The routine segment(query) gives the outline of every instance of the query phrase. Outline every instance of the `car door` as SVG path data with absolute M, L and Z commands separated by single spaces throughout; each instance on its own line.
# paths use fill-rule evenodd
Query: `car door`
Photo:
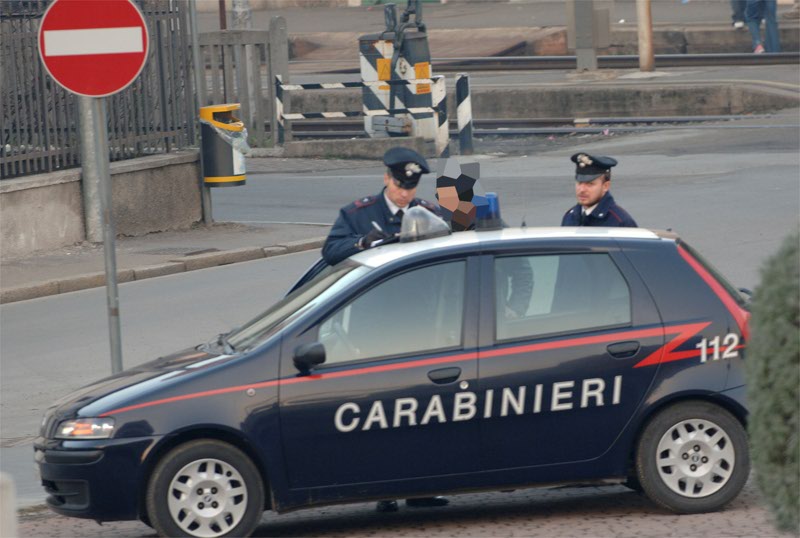
M 358 290 L 303 329 L 285 338 L 282 355 L 281 374 L 283 380 L 293 379 L 298 382 L 281 384 L 279 399 L 282 440 L 289 488 L 317 488 L 410 479 L 473 471 L 478 465 L 478 426 L 476 420 L 463 420 L 464 414 L 454 416 L 454 407 L 460 398 L 457 393 L 472 390 L 477 378 L 476 353 L 477 295 L 474 291 L 479 269 L 478 258 L 461 257 L 392 272 Z M 292 364 L 292 355 L 297 346 L 314 341 L 322 342 L 326 350 L 326 362 L 303 377 Z
M 639 361 L 662 349 L 663 329 L 652 299 L 630 264 L 615 251 L 586 245 L 586 249 L 505 254 L 484 257 L 484 285 L 481 345 L 479 353 L 479 384 L 485 400 L 481 434 L 481 452 L 483 469 L 494 470 L 556 464 L 598 458 L 612 445 L 643 400 L 658 367 L 634 368 Z M 519 294 L 526 294 L 521 308 Z

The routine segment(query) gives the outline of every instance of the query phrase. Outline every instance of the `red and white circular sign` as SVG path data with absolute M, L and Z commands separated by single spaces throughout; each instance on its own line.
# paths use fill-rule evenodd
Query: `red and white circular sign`
M 102 97 L 116 93 L 127 87 L 141 72 L 148 55 L 148 33 L 143 15 L 131 0 L 55 0 L 46 11 L 42 19 L 38 36 L 40 56 L 45 67 L 54 80 L 70 92 L 91 97 Z

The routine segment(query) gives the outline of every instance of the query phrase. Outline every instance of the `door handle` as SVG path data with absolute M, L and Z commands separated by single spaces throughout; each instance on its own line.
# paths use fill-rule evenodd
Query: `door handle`
M 616 358 L 624 359 L 633 357 L 637 354 L 640 348 L 639 342 L 635 341 L 629 341 L 625 342 L 621 342 L 608 345 L 607 350 L 609 354 Z
M 457 367 L 449 367 L 430 371 L 428 374 L 429 379 L 435 383 L 440 384 L 445 384 L 453 382 L 457 380 L 461 374 L 461 368 Z

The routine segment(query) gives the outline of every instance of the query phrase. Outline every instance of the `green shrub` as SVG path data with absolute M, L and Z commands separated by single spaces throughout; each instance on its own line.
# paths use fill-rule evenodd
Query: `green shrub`
M 750 408 L 749 429 L 753 465 L 757 482 L 781 530 L 797 531 L 800 524 L 800 270 L 800 235 L 792 234 L 786 239 L 778 252 L 769 259 L 762 270 L 762 282 L 755 291 L 751 323 L 751 340 L 748 345 L 747 356 L 748 399 Z

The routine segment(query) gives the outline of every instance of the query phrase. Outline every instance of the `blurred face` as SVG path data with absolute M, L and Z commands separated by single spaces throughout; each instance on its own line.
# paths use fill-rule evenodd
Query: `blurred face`
M 598 203 L 610 188 L 610 180 L 605 174 L 596 178 L 591 181 L 585 182 L 576 181 L 575 188 L 577 201 L 582 207 L 586 208 L 591 207 Z
M 388 173 L 385 173 L 384 178 L 384 183 L 386 187 L 385 193 L 389 200 L 400 208 L 405 208 L 414 199 L 417 188 L 408 189 L 404 189 L 399 186 L 397 181 Z

